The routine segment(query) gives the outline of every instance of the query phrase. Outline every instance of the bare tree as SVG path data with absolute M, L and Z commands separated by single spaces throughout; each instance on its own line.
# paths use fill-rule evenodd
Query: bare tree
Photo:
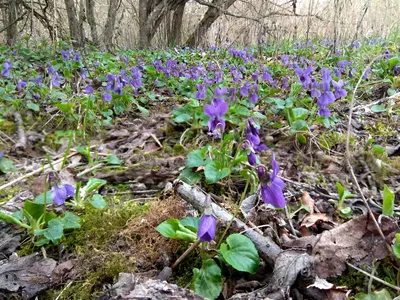
M 17 13 L 17 0 L 9 0 L 8 3 L 8 19 L 7 17 L 8 23 L 8 27 L 6 31 L 7 40 L 7 44 L 12 47 L 15 43 L 17 38 L 17 32 L 18 34 L 17 27 L 18 20 Z
M 86 11 L 87 21 L 90 27 L 91 33 L 92 43 L 97 46 L 100 44 L 100 43 L 97 30 L 95 17 L 94 14 L 94 0 L 86 0 Z
M 77 16 L 77 12 L 74 0 L 64 0 L 65 2 L 67 13 L 69 28 L 71 38 L 75 41 L 74 45 L 77 46 L 82 46 L 83 41 L 81 40 L 82 36 L 81 34 L 80 25 Z
M 112 45 L 112 40 L 113 38 L 116 19 L 118 9 L 121 3 L 121 0 L 110 0 L 106 24 L 105 25 L 103 36 L 104 36 L 103 41 L 104 45 L 109 49 Z

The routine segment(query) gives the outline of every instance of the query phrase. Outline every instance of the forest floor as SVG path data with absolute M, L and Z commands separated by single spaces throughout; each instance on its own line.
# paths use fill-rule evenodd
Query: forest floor
M 193 292 L 207 298 L 230 299 L 287 299 L 393 299 L 400 294 L 400 236 L 399 232 L 400 166 L 400 58 L 395 41 L 366 40 L 340 47 L 336 52 L 328 42 L 283 44 L 279 47 L 265 45 L 260 55 L 257 49 L 221 49 L 119 50 L 113 54 L 90 49 L 75 52 L 62 43 L 55 48 L 39 44 L 17 46 L 12 53 L 8 48 L 1 48 L 0 112 L 0 207 L 0 223 L 0 299 L 118 299 L 202 299 Z M 169 269 L 195 241 L 179 235 L 176 228 L 171 239 L 158 226 L 168 219 L 187 220 L 177 223 L 196 234 L 205 203 L 204 196 L 209 194 L 213 203 L 213 213 L 218 220 L 215 241 L 195 248 L 178 264 Z M 229 244 L 225 230 L 230 234 L 240 233 L 252 240 L 258 253 L 256 267 L 240 267 L 230 261 L 219 246 Z M 261 191 L 273 185 L 275 174 L 269 172 L 273 156 L 279 166 L 278 177 L 283 181 L 284 209 L 271 205 L 279 196 L 268 202 Z M 219 276 L 209 273 L 203 261 L 218 262 Z M 249 126 L 256 128 L 259 143 L 250 143 Z M 209 119 L 225 123 L 223 130 L 209 128 Z M 238 250 L 236 260 L 246 262 L 247 250 Z M 321 105 L 327 93 L 332 93 L 334 103 Z M 214 115 L 207 113 L 206 105 L 213 105 Z M 256 150 L 261 143 L 267 145 L 264 150 Z M 258 171 L 260 167 L 267 173 L 265 178 Z M 228 105 L 219 111 L 221 102 Z M 66 185 L 74 187 L 71 194 Z

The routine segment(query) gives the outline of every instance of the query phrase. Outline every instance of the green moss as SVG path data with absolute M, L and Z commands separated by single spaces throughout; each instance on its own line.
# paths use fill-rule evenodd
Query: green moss
M 13 122 L 3 119 L 0 122 L 0 131 L 4 132 L 5 134 L 10 135 L 14 133 L 16 129 L 15 126 L 15 124 Z
M 1 191 L 0 194 L 0 204 L 8 201 L 13 198 L 16 194 L 18 192 L 23 189 L 21 188 L 23 187 L 13 187 L 15 188 L 11 188 Z M 5 182 L 7 178 L 4 178 L 4 182 Z M 3 180 L 0 180 L 0 184 L 2 181 Z
M 346 135 L 341 133 L 335 132 L 329 132 L 327 133 L 321 134 L 319 138 L 318 139 L 320 144 L 325 150 L 329 150 L 333 148 L 336 145 L 340 144 L 344 144 L 346 140 Z
M 395 132 L 386 122 L 386 124 L 382 122 L 376 122 L 369 125 L 365 125 L 366 131 L 375 136 L 383 136 L 388 137 L 386 136 L 391 136 L 396 133 Z
M 134 258 L 126 256 L 124 252 L 114 245 L 118 235 L 130 220 L 143 214 L 149 209 L 150 204 L 141 205 L 134 202 L 128 202 L 121 206 L 116 205 L 104 210 L 95 209 L 91 207 L 87 207 L 84 214 L 80 216 L 82 220 L 81 229 L 73 231 L 66 235 L 66 239 L 64 243 L 66 250 L 78 255 L 78 262 L 77 267 L 79 275 L 67 289 L 61 288 L 47 291 L 41 295 L 41 299 L 54 299 L 63 291 L 59 299 L 93 299 L 103 294 L 103 285 L 115 282 L 120 272 L 135 272 L 136 268 Z
M 184 147 L 180 144 L 175 144 L 173 148 L 174 154 L 177 155 L 181 155 L 185 153 L 186 152 Z

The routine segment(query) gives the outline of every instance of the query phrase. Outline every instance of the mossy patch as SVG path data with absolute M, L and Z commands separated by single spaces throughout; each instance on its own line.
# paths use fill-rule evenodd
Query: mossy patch
M 124 272 L 130 273 L 147 271 L 161 268 L 171 263 L 170 258 L 175 259 L 187 249 L 180 241 L 167 239 L 160 235 L 155 229 L 161 222 L 169 218 L 183 218 L 185 210 L 182 201 L 171 194 L 167 199 L 141 205 L 135 202 L 126 202 L 122 205 L 116 205 L 110 204 L 111 207 L 105 210 L 100 210 L 88 207 L 82 216 L 82 228 L 66 235 L 64 244 L 66 251 L 73 253 L 76 257 L 76 261 L 73 279 L 73 283 L 66 288 L 58 287 L 41 295 L 41 299 L 55 299 L 63 291 L 59 299 L 95 299 L 104 293 L 104 285 L 115 283 L 119 273 Z

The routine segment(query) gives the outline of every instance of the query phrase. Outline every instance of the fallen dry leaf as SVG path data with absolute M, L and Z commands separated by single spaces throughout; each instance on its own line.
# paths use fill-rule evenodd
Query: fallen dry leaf
M 305 217 L 302 222 L 299 228 L 299 229 L 302 234 L 302 236 L 306 236 L 313 235 L 313 232 L 318 233 L 322 231 L 332 229 L 335 225 L 331 217 L 327 216 L 326 214 L 320 213 L 313 213 L 315 214 L 310 214 Z
M 314 201 L 311 197 L 308 192 L 304 192 L 302 196 L 302 200 L 301 200 L 303 205 L 309 207 L 310 211 L 309 213 L 312 214 L 314 213 L 314 206 L 315 202 Z
M 283 241 L 283 246 L 287 248 L 297 248 L 306 249 L 308 246 L 312 248 L 312 254 L 315 259 L 315 270 L 317 275 L 322 278 L 326 278 L 339 276 L 346 268 L 346 262 L 350 262 L 355 265 L 369 264 L 371 262 L 385 258 L 389 253 L 374 224 L 368 215 L 362 215 L 335 228 L 325 231 L 318 235 L 314 236 L 308 236 L 289 241 Z M 388 242 L 392 240 L 398 228 L 395 222 L 391 219 L 387 218 L 383 218 L 381 224 L 381 229 Z

